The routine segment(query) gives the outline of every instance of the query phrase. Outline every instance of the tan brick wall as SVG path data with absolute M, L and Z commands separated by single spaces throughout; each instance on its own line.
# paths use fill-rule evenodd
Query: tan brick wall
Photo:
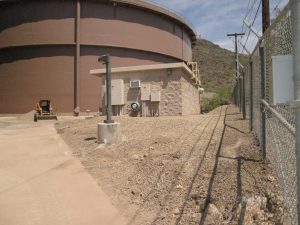
M 198 89 L 194 86 L 189 78 L 184 74 L 183 75 L 181 78 L 182 99 L 182 115 L 195 115 L 200 114 L 201 110 L 201 106 L 200 97 Z
M 200 112 L 199 97 L 196 93 L 198 92 L 196 88 L 190 83 L 189 83 L 188 79 L 184 73 L 183 69 L 172 69 L 172 74 L 168 76 L 168 72 L 165 68 L 161 70 L 145 71 L 131 72 L 127 72 L 112 74 L 112 79 L 124 79 L 124 95 L 125 99 L 124 114 L 128 114 L 130 111 L 130 106 L 132 102 L 138 101 L 141 105 L 141 89 L 129 88 L 130 80 L 141 80 L 141 84 L 151 84 L 151 91 L 161 91 L 160 114 L 162 116 L 173 116 L 180 115 L 199 114 Z M 192 102 L 194 104 L 188 104 L 188 102 Z M 183 96 L 185 100 L 183 102 Z M 183 104 L 187 104 L 184 107 Z

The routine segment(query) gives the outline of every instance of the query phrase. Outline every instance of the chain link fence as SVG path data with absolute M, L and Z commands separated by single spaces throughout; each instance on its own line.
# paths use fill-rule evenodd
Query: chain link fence
M 274 56 L 290 55 L 293 53 L 292 44 L 292 33 L 290 5 L 288 4 L 285 8 L 272 23 L 270 27 L 259 41 L 243 71 L 242 79 L 238 79 L 233 90 L 233 98 L 234 102 L 243 112 L 249 120 L 251 129 L 260 142 L 262 157 L 269 161 L 276 172 L 284 199 L 285 206 L 293 225 L 298 225 L 297 208 L 296 163 L 295 146 L 295 110 L 288 104 L 274 104 L 272 58 Z M 244 89 L 242 93 L 238 91 L 243 81 Z M 243 103 L 239 101 L 243 99 Z M 243 108 L 241 104 L 245 104 Z

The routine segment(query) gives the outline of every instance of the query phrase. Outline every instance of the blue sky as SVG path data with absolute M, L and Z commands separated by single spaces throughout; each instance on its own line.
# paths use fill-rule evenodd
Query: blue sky
M 260 0 L 159 0 L 145 0 L 163 6 L 176 12 L 187 20 L 192 22 L 197 32 L 201 37 L 209 40 L 225 48 L 232 50 L 234 49 L 233 41 L 227 37 L 227 33 L 241 32 L 242 30 L 247 32 L 249 31 L 242 27 L 242 22 L 245 17 L 246 13 L 251 6 L 254 5 L 253 9 L 247 14 L 247 20 L 251 23 L 255 16 L 257 9 L 260 4 Z M 288 2 L 288 0 L 270 0 L 270 4 L 271 18 L 275 18 L 277 10 L 276 6 L 278 5 L 278 9 L 282 9 Z M 254 35 L 250 34 L 246 45 L 248 49 L 253 49 L 257 41 Z M 254 25 L 257 31 L 261 31 L 261 6 L 256 21 Z M 247 35 L 243 38 L 242 42 L 245 43 Z

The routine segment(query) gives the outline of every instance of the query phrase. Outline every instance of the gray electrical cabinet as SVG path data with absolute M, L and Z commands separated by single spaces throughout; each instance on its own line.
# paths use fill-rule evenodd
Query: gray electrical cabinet
M 112 106 L 119 105 L 123 105 L 125 104 L 124 97 L 124 81 L 121 79 L 115 79 L 111 80 L 111 102 Z M 105 94 L 106 87 L 104 84 L 103 87 L 103 92 L 104 90 L 103 97 Z M 106 104 L 106 97 L 105 99 L 105 106 Z
M 142 84 L 141 87 L 141 101 L 150 101 L 150 97 L 151 93 L 150 91 L 151 85 L 149 84 Z
M 151 92 L 151 102 L 160 102 L 161 100 L 161 95 L 160 91 L 154 91 L 156 92 Z
M 293 71 L 293 56 L 291 55 L 279 55 L 277 56 L 272 56 L 272 60 L 273 82 L 273 104 L 286 104 L 294 100 L 294 92 Z

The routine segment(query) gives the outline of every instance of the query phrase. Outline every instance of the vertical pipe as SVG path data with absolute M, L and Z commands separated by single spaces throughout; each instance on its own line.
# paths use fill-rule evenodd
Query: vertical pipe
M 76 10 L 75 35 L 76 49 L 75 64 L 74 83 L 74 109 L 75 109 L 80 106 L 79 99 L 79 83 L 80 65 L 80 12 L 81 14 L 80 0 L 77 0 L 76 6 Z
M 114 121 L 112 119 L 112 113 L 111 96 L 111 59 L 109 55 L 107 55 L 106 68 L 106 84 L 107 102 L 107 120 L 103 121 L 106 123 L 114 123 Z
M 250 71 L 250 80 L 249 78 L 250 82 L 250 131 L 254 130 L 253 129 L 253 86 L 254 88 L 253 81 L 253 62 L 251 58 L 250 61 L 250 66 L 249 67 Z
M 300 59 L 300 1 L 298 0 L 291 0 L 291 12 L 292 26 L 293 48 L 293 52 L 294 56 L 293 60 L 294 82 L 294 97 L 296 102 L 299 103 L 300 99 L 300 63 L 299 65 Z M 296 130 L 296 146 L 297 178 L 297 199 L 298 224 L 300 224 L 300 132 L 300 110 L 299 105 L 296 109 L 296 116 L 295 120 Z
M 264 161 L 266 158 L 266 122 L 265 120 L 266 118 L 264 106 L 260 101 L 261 119 L 261 145 L 262 157 Z M 265 100 L 265 62 L 264 47 L 260 47 L 259 49 L 260 61 L 260 66 L 261 84 L 261 99 Z
M 246 117 L 246 102 L 245 87 L 245 73 L 243 70 L 242 75 L 243 73 L 242 80 L 242 87 L 243 85 L 242 91 L 243 89 L 242 95 L 243 97 L 242 104 L 243 118 L 245 121 Z

